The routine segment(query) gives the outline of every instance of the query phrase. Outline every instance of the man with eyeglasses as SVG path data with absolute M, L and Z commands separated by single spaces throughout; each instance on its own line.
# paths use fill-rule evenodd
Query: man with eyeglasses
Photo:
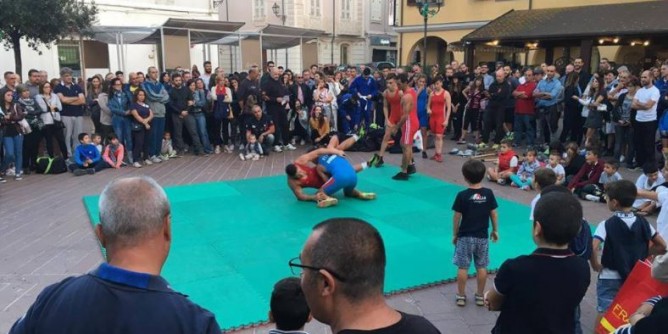
M 483 83 L 485 90 L 488 90 L 491 85 L 495 80 L 495 77 L 489 74 L 489 69 L 487 64 L 486 63 L 481 65 L 480 69 L 480 73 L 483 77 Z
M 412 333 L 429 334 L 441 333 L 436 327 L 423 317 L 400 312 L 388 305 L 383 294 L 386 260 L 385 248 L 380 232 L 370 224 L 357 218 L 334 218 L 322 222 L 314 227 L 303 248 L 300 257 L 289 261 L 293 273 L 301 275 L 301 286 L 314 319 L 330 326 L 332 333 L 341 334 L 365 333 L 386 334 Z
M 266 68 L 265 72 L 262 76 L 260 80 L 260 83 L 262 87 L 264 87 L 267 81 L 271 79 L 271 73 L 275 66 L 275 63 L 272 61 L 268 61 L 266 64 Z

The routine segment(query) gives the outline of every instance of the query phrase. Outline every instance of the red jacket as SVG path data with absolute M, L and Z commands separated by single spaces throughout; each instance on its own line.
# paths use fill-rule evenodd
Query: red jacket
M 604 168 L 604 161 L 600 159 L 593 165 L 588 164 L 590 163 L 585 163 L 571 181 L 568 186 L 569 190 L 570 189 L 580 188 L 586 185 L 593 184 L 598 184 L 600 177 L 603 172 Z
M 535 115 L 535 101 L 532 95 L 537 85 L 534 81 L 528 81 L 516 88 L 515 92 L 521 92 L 525 93 L 526 97 L 522 98 L 517 97 L 515 101 L 515 113 L 519 115 Z
M 511 170 L 513 173 L 517 172 L 518 166 L 512 167 L 511 169 L 510 164 L 512 158 L 516 156 L 516 153 L 511 149 L 510 148 L 507 152 L 503 153 L 499 153 L 498 157 L 499 159 L 498 170 L 502 172 L 503 171 Z

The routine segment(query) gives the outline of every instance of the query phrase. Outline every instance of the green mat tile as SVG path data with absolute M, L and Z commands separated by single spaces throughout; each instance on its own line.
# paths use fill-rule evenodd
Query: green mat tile
M 367 170 L 360 174 L 359 189 L 376 192 L 379 199 L 369 202 L 343 198 L 337 207 L 320 210 L 311 202 L 298 202 L 287 187 L 285 177 L 281 176 L 170 187 L 165 188 L 173 207 L 173 244 L 163 274 L 175 289 L 188 295 L 193 301 L 214 312 L 222 328 L 230 329 L 266 321 L 270 294 L 274 282 L 291 274 L 286 262 L 298 255 L 313 225 L 325 219 L 336 217 L 357 217 L 368 221 L 378 228 L 384 238 L 387 254 L 386 292 L 400 291 L 455 278 L 457 269 L 451 264 L 454 248 L 452 244 L 452 203 L 456 195 L 463 187 L 419 174 L 411 178 L 410 182 L 397 182 L 390 179 L 397 169 L 390 167 Z M 531 225 L 528 219 L 529 207 L 497 198 L 499 203 L 500 231 L 501 242 L 490 245 L 491 269 L 497 269 L 505 259 L 530 252 L 534 247 L 531 237 Z M 97 196 L 86 196 L 83 201 L 93 225 L 98 224 Z

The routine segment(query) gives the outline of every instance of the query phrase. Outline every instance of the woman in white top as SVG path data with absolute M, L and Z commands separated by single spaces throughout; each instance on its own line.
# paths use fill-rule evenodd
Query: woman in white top
M 57 141 L 60 152 L 64 159 L 68 159 L 63 129 L 60 113 L 62 106 L 60 99 L 53 91 L 52 83 L 54 83 L 54 79 L 50 82 L 45 82 L 39 85 L 39 94 L 35 98 L 36 102 L 43 112 L 39 115 L 45 125 L 41 132 L 45 138 L 47 151 L 50 157 L 54 158 L 53 139 Z

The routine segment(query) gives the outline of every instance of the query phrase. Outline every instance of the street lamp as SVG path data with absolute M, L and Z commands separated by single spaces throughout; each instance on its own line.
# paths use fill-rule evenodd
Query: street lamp
M 420 14 L 424 19 L 424 27 L 423 50 L 423 56 L 422 65 L 426 70 L 427 45 L 427 29 L 428 19 L 436 15 L 440 10 L 443 4 L 444 0 L 417 0 L 416 5 Z M 436 9 L 430 9 L 430 5 L 437 5 Z
M 273 6 L 272 5 L 272 10 L 276 17 L 282 18 L 281 19 L 284 26 L 286 21 L 285 8 L 285 0 L 282 0 L 282 5 L 277 5 L 279 4 L 275 2 Z

